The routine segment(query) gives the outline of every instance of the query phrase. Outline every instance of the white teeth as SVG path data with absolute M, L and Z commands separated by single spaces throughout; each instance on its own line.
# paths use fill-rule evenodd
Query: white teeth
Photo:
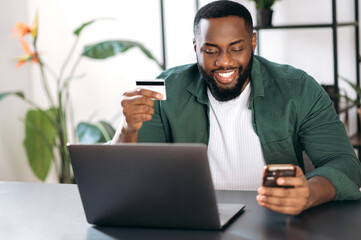
M 226 78 L 230 77 L 234 72 L 233 70 L 233 72 L 223 73 L 218 73 L 221 77 Z

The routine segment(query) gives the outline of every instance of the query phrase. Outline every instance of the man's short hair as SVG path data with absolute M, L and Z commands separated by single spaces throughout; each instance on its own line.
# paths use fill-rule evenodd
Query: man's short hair
M 253 23 L 251 15 L 249 11 L 241 4 L 236 2 L 225 0 L 218 0 L 220 1 L 215 1 L 208 4 L 199 9 L 196 15 L 194 20 L 193 31 L 195 37 L 199 32 L 199 22 L 203 19 L 218 18 L 230 16 L 237 16 L 244 19 L 247 30 L 251 36 L 253 33 Z

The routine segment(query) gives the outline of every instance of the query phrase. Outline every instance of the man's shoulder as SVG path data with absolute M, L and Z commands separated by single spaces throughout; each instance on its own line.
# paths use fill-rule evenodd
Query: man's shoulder
M 257 66 L 257 70 L 255 72 L 255 77 L 263 82 L 264 89 L 277 89 L 282 92 L 289 91 L 294 93 L 295 95 L 297 91 L 300 91 L 305 88 L 309 90 L 313 89 L 317 92 L 321 91 L 322 88 L 316 80 L 305 71 L 290 65 L 285 64 L 281 64 L 270 61 L 258 56 L 255 56 L 255 61 Z
M 300 99 L 317 97 L 326 94 L 318 82 L 304 71 L 289 65 L 275 63 L 258 56 L 254 60 L 255 69 L 252 73 L 253 86 L 257 93 L 262 93 L 266 97 L 272 99 L 276 96 L 286 102 L 292 99 L 300 100 Z
M 308 76 L 308 75 L 305 71 L 290 65 L 286 64 L 282 64 L 270 61 L 264 58 L 259 56 L 255 56 L 256 61 L 258 61 L 259 65 L 260 73 L 261 73 L 263 77 L 269 78 L 273 78 L 273 79 L 282 81 L 287 80 L 298 80 L 302 79 L 306 76 Z

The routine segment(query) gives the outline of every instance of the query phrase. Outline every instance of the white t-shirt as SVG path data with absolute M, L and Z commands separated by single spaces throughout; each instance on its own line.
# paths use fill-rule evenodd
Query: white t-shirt
M 255 190 L 261 186 L 263 169 L 265 164 L 261 146 L 259 139 L 254 130 L 252 124 L 252 111 L 248 108 L 251 94 L 251 87 L 249 83 L 242 93 L 235 99 L 225 102 L 219 102 L 214 98 L 209 89 L 207 91 L 210 104 L 210 135 L 208 147 L 208 154 L 213 181 L 216 189 L 239 190 Z

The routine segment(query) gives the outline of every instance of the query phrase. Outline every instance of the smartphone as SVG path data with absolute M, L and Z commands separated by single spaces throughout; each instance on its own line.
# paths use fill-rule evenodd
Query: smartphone
M 292 164 L 269 164 L 271 165 L 267 165 L 264 167 L 263 178 L 263 186 L 268 187 L 276 187 L 291 188 L 294 186 L 283 186 L 277 185 L 276 181 L 278 177 L 295 177 L 296 175 L 296 166 Z

